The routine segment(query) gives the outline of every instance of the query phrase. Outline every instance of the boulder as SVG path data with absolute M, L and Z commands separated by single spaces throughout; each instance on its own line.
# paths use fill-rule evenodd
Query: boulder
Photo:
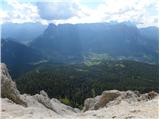
M 118 97 L 119 95 L 120 97 L 120 92 L 117 90 L 112 90 L 108 91 L 104 91 L 101 96 L 99 100 L 97 101 L 96 102 L 94 106 L 94 110 L 96 110 L 105 106 L 106 106 L 106 104 L 110 102 L 111 101 L 112 101 Z
M 84 106 L 83 110 L 84 112 L 89 110 L 93 110 L 94 108 L 94 106 L 96 102 L 95 98 L 87 98 L 84 102 Z
M 158 96 L 158 93 L 154 92 L 156 91 L 151 91 L 151 92 L 143 94 L 137 99 L 140 101 L 144 100 L 147 101 L 153 99 L 157 96 Z
M 21 99 L 20 96 L 20 92 L 18 91 L 15 83 L 12 79 L 8 72 L 8 70 L 5 64 L 1 63 L 1 97 L 3 98 L 7 98 L 13 101 L 14 103 L 19 104 L 25 106 L 27 106 L 26 102 Z
M 33 96 L 35 100 L 36 105 L 37 103 L 37 102 L 41 104 L 45 107 L 51 110 L 60 115 L 63 115 L 67 113 L 72 114 L 79 112 L 80 112 L 80 110 L 75 108 L 73 108 L 62 103 L 58 100 L 54 98 L 50 99 L 47 94 L 43 89 L 41 92 L 40 90 L 40 94 L 37 94 Z
M 108 91 L 105 91 L 102 93 L 103 94 L 94 98 L 89 98 L 85 100 L 84 105 L 83 111 L 86 112 L 84 111 L 91 110 L 96 110 L 105 106 L 106 106 L 106 104 L 110 102 L 111 101 L 112 101 L 117 98 L 120 94 L 120 91 L 116 90 L 112 90 Z
M 130 104 L 136 102 L 144 100 L 150 100 L 157 96 L 158 94 L 156 92 L 152 91 L 148 93 L 144 94 L 141 94 L 137 91 L 129 91 L 131 90 L 126 91 L 110 90 L 106 91 L 104 91 L 101 95 L 94 98 L 89 98 L 85 100 L 84 105 L 83 112 L 90 110 L 97 110 L 104 107 L 107 107 L 119 104 L 122 102 L 120 101 L 124 101 Z
M 52 105 L 52 104 L 51 100 L 48 96 L 46 92 L 44 90 L 40 91 L 40 94 L 38 94 L 34 95 L 34 96 L 36 100 L 47 108 L 54 111 L 55 112 L 57 111 L 55 109 Z
M 154 92 L 156 91 L 152 91 L 148 93 L 148 99 L 152 99 L 156 97 L 157 95 L 158 97 L 158 93 Z
M 133 91 L 129 90 L 127 91 L 123 91 L 119 92 L 122 94 L 119 96 L 119 99 L 127 101 L 129 103 L 135 102 L 138 101 L 139 96 L 140 98 L 140 93 L 137 91 Z

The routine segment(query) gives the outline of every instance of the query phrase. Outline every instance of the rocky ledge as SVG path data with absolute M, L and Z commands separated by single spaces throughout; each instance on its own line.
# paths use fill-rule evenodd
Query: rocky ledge
M 157 93 L 153 91 L 150 92 L 145 94 L 141 94 L 137 91 L 122 91 L 114 90 L 104 91 L 101 95 L 97 96 L 94 98 L 88 98 L 84 101 L 84 105 L 83 110 L 80 111 L 79 109 L 68 106 L 63 104 L 58 100 L 54 98 L 49 98 L 46 92 L 42 90 L 40 93 L 32 96 L 27 94 L 22 94 L 17 90 L 15 82 L 13 82 L 11 78 L 5 65 L 6 64 L 1 64 L 1 118 L 158 118 L 158 112 L 159 108 L 158 107 L 158 93 Z

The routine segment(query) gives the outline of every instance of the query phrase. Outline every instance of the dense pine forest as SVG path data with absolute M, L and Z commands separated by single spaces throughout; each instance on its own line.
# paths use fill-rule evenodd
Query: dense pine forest
M 82 108 L 84 100 L 89 97 L 93 97 L 99 94 L 103 91 L 112 89 L 125 90 L 138 90 L 143 93 L 153 90 L 158 91 L 159 86 L 158 85 L 159 80 L 158 79 L 158 65 L 149 64 L 145 63 L 124 60 L 114 61 L 105 60 L 100 63 L 91 65 L 85 64 L 84 63 L 78 64 L 59 64 L 54 65 L 53 63 L 49 64 L 43 64 L 37 67 L 33 70 L 25 74 L 20 76 L 19 78 L 15 79 L 17 84 L 18 89 L 23 93 L 35 94 L 42 90 L 46 91 L 50 97 L 54 97 L 59 99 L 64 103 L 72 106 Z

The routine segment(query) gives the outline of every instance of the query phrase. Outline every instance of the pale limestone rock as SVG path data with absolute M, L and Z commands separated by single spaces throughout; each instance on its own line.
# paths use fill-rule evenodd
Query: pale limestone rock
M 26 106 L 26 104 L 20 97 L 20 92 L 18 91 L 15 83 L 12 79 L 8 72 L 8 69 L 7 69 L 5 64 L 1 63 L 1 94 L 2 98 L 7 98 L 18 104 L 20 104 Z
M 104 91 L 101 95 L 94 98 L 89 98 L 84 101 L 84 105 L 83 112 L 90 110 L 97 110 L 101 108 L 106 107 L 113 106 L 121 103 L 121 101 L 125 101 L 130 104 L 138 101 L 150 100 L 157 96 L 158 95 L 157 93 L 153 91 L 145 94 L 141 94 L 137 91 L 129 91 L 131 90 L 126 91 L 110 90 L 106 91 Z
M 56 112 L 55 108 L 53 107 L 51 101 L 46 92 L 42 91 L 40 91 L 40 94 L 38 94 L 34 95 L 34 96 L 36 100 L 47 108 L 52 110 Z

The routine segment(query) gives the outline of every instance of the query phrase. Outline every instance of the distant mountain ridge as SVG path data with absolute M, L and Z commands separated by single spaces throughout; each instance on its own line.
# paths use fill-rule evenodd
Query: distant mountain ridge
M 11 71 L 17 74 L 33 68 L 33 66 L 46 62 L 57 63 L 86 63 L 91 65 L 96 64 L 100 62 L 104 59 L 115 60 L 131 60 L 144 62 L 149 63 L 158 64 L 158 54 L 159 32 L 159 28 L 156 27 L 138 28 L 133 24 L 129 23 L 101 23 L 79 24 L 62 24 L 58 25 L 50 24 L 45 30 L 45 27 L 37 24 L 32 23 L 27 23 L 25 24 L 16 24 L 21 27 L 30 30 L 29 33 L 23 31 L 23 30 L 19 33 L 15 28 L 11 29 L 8 25 L 8 29 L 4 30 L 6 28 L 2 26 L 2 43 L 1 47 L 2 51 L 2 62 L 6 63 Z M 14 36 L 13 39 L 7 39 L 6 36 Z M 29 26 L 35 28 L 33 29 L 26 28 Z M 27 41 L 28 45 L 24 45 Z M 35 27 L 39 25 L 41 27 Z M 4 35 L 5 30 L 6 32 Z M 35 32 L 40 31 L 42 32 Z
M 106 53 L 114 57 L 116 56 L 121 57 L 132 58 L 136 59 L 140 61 L 150 62 L 154 62 L 154 63 L 158 61 L 158 33 L 159 29 L 155 27 L 143 28 L 137 28 L 136 26 L 128 24 L 122 23 L 116 23 L 112 24 L 106 23 L 92 23 L 88 24 L 62 24 L 58 25 L 50 24 L 43 34 L 34 40 L 30 43 L 30 46 L 41 51 L 43 54 L 47 55 L 49 59 L 53 59 L 56 57 L 60 59 L 68 60 L 67 56 L 68 57 L 69 57 L 77 59 L 77 57 L 81 57 L 82 60 L 85 54 L 89 52 L 93 52 L 99 54 Z
M 2 33 L 1 31 L 2 38 L 6 39 L 10 38 L 15 40 L 16 41 L 21 43 L 25 43 L 25 44 L 32 41 L 33 40 L 41 34 L 42 34 L 47 27 L 47 25 L 43 25 L 39 23 L 20 23 L 22 24 L 14 23 L 4 23 L 3 25 L 2 23 L 1 29 Z

